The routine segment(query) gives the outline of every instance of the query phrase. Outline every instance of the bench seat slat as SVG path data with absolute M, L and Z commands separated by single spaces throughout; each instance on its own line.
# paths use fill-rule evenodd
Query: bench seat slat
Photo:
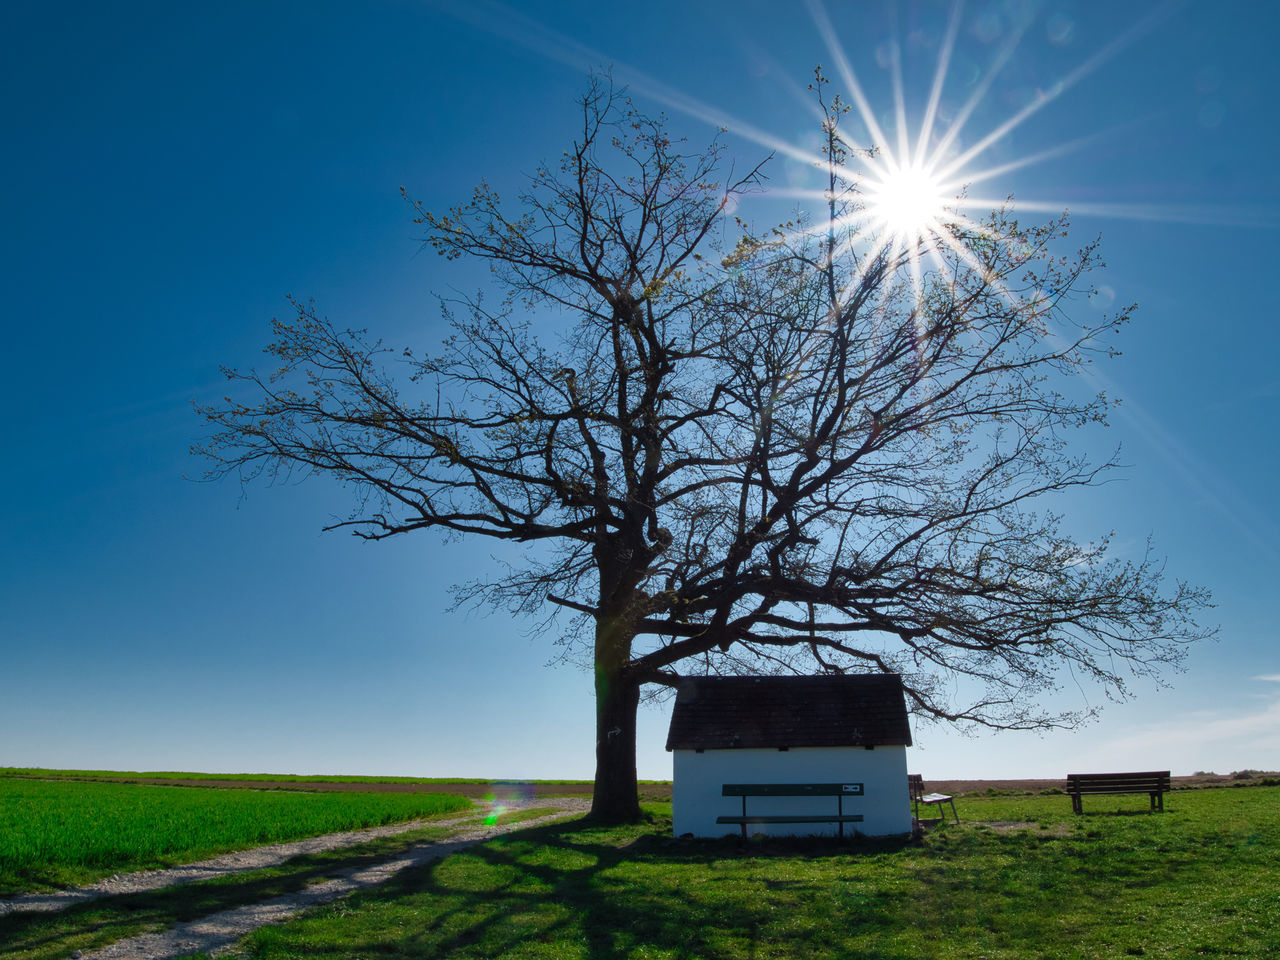
M 722 789 L 722 796 L 785 796 L 792 797 L 815 796 L 862 796 L 864 784 L 860 783 L 810 783 L 806 784 L 723 784 Z
M 1065 775 L 1068 780 L 1141 780 L 1145 777 L 1169 777 L 1172 771 L 1137 771 L 1128 773 L 1069 773 Z
M 1113 794 L 1155 792 L 1162 789 L 1160 786 L 1147 783 L 1127 785 L 1093 785 L 1079 787 L 1068 792 L 1091 794 Z
M 717 817 L 717 824 L 775 823 L 779 824 L 788 823 L 860 822 L 864 820 L 863 815 L 759 815 L 737 816 L 724 815 Z

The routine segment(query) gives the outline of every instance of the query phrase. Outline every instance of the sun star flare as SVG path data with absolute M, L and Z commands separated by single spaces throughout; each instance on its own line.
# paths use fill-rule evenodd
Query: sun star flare
M 891 164 L 882 175 L 865 183 L 866 211 L 871 221 L 879 228 L 900 242 L 911 244 L 935 232 L 947 218 L 947 204 L 955 198 L 947 195 L 945 186 L 928 166 L 917 164 L 900 165 Z

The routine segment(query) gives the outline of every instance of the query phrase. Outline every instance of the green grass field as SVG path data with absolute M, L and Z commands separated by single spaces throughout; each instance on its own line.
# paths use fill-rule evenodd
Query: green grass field
M 247 955 L 260 960 L 312 957 L 471 958 L 856 958 L 863 960 L 1080 960 L 1102 958 L 1280 957 L 1280 787 L 1175 792 L 1166 798 L 1166 814 L 1145 813 L 1146 797 L 1096 798 L 1084 816 L 1073 816 L 1067 796 L 967 798 L 958 803 L 965 823 L 938 828 L 919 842 L 865 840 L 842 846 L 830 841 L 694 841 L 673 839 L 662 807 L 650 825 L 607 829 L 579 821 L 502 838 L 401 876 L 382 889 L 349 898 L 282 926 L 261 929 L 247 940 Z
M 505 780 L 492 780 L 481 778 L 425 778 L 386 776 L 331 775 L 311 775 L 252 773 L 221 774 L 173 771 L 117 771 L 0 767 L 0 778 L 45 779 L 135 780 L 142 779 L 223 781 L 277 783 L 365 783 L 372 784 L 391 783 L 424 785 L 454 783 L 481 784 L 516 782 Z M 529 780 L 520 782 L 555 785 L 577 785 L 592 783 L 586 780 Z M 639 781 L 643 783 L 656 783 L 661 781 Z
M 256 960 L 303 958 L 712 958 L 855 957 L 861 960 L 1097 960 L 1115 958 L 1280 958 L 1280 786 L 1176 791 L 1166 796 L 1165 814 L 1147 813 L 1145 797 L 1087 797 L 1085 816 L 1073 816 L 1066 795 L 969 796 L 957 801 L 964 822 L 937 827 L 921 840 L 817 840 L 690 841 L 670 837 L 669 805 L 650 805 L 651 822 L 629 827 L 601 827 L 582 820 L 518 832 L 400 875 L 387 884 L 250 935 L 241 949 Z M 441 839 L 446 831 L 431 827 L 347 850 L 300 858 L 278 867 L 144 894 L 109 896 L 54 914 L 15 914 L 0 919 L 0 954 L 18 960 L 53 960 L 139 933 L 301 888 L 350 863 L 372 863 L 417 842 Z M 182 805 L 170 798 L 199 794 L 208 821 L 215 804 L 234 797 L 244 818 L 269 821 L 296 800 L 317 811 L 316 800 L 413 803 L 424 794 L 312 794 L 12 780 L 0 784 L 0 839 L 37 821 L 39 809 L 81 810 L 81 816 L 44 817 L 43 835 L 49 845 L 62 834 L 87 839 L 144 826 L 153 831 Z M 26 815 L 9 800 L 22 790 L 67 791 L 26 794 Z M 371 822 L 395 815 L 365 806 Z M 111 811 L 116 820 L 87 817 L 93 811 Z M 154 862 L 194 859 L 174 852 Z
M 457 796 L 417 793 L 296 793 L 112 784 L 92 782 L 56 782 L 10 778 L 0 780 L 0 895 L 82 883 L 117 872 L 190 862 L 232 850 L 331 832 L 432 816 L 471 808 L 470 802 Z

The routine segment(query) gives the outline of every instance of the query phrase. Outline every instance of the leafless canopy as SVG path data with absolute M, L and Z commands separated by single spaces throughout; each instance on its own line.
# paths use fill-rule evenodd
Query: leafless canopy
M 1176 664 L 1187 642 L 1204 635 L 1192 617 L 1207 598 L 1194 587 L 1165 581 L 1158 561 L 1110 559 L 1107 541 L 1076 543 L 1039 504 L 1045 495 L 1096 483 L 1113 463 L 1090 464 L 1066 447 L 1073 429 L 1104 419 L 1108 404 L 1074 375 L 1100 355 L 1130 310 L 1084 326 L 1064 310 L 1099 263 L 1095 244 L 1063 256 L 1066 221 L 1026 228 L 999 211 L 929 259 L 919 291 L 901 279 L 920 248 L 871 254 L 856 225 L 857 194 L 834 175 L 843 155 L 839 104 L 828 106 L 829 216 L 756 235 L 726 207 L 762 182 L 761 166 L 735 175 L 717 144 L 695 153 L 601 81 L 583 99 L 581 134 L 556 167 L 539 167 L 512 214 L 487 185 L 445 216 L 414 206 L 428 242 L 443 257 L 487 260 L 501 296 L 446 303 L 455 333 L 430 358 L 393 350 L 323 320 L 307 302 L 275 326 L 274 373 L 227 371 L 249 398 L 200 410 L 214 429 L 201 449 L 216 477 L 308 472 L 334 476 L 360 493 L 346 527 L 372 540 L 427 527 L 530 544 L 527 563 L 472 587 L 472 597 L 534 611 L 555 608 L 596 666 L 598 698 L 674 681 L 681 672 L 900 672 L 917 715 L 1012 729 L 1076 722 L 1046 698 L 1067 670 L 1123 697 L 1127 678 Z M 628 732 L 611 707 L 598 705 L 597 722 Z

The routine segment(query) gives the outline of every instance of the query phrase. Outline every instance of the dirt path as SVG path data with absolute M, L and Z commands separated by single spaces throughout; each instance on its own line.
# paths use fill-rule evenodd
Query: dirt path
M 557 806 L 557 812 L 547 816 L 499 826 L 477 826 L 466 829 L 445 841 L 416 846 L 396 857 L 370 867 L 351 868 L 324 882 L 262 903 L 244 906 L 178 925 L 162 933 L 146 934 L 122 940 L 96 951 L 80 954 L 81 960 L 165 960 L 201 951 L 216 955 L 228 953 L 239 939 L 261 926 L 284 921 L 301 911 L 383 883 L 403 869 L 422 865 L 511 831 L 551 821 L 569 814 L 586 812 L 590 804 L 576 798 L 561 798 L 550 802 L 538 802 L 537 806 Z

